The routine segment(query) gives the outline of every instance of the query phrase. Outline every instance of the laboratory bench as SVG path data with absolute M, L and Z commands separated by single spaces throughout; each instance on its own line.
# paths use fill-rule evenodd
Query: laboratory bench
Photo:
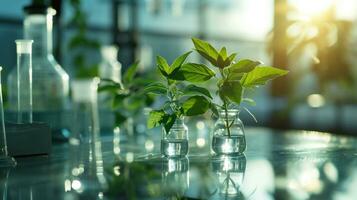
M 17 166 L 12 168 L 1 168 L 0 189 L 1 193 L 0 198 L 12 200 L 23 199 L 39 200 L 72 199 L 255 199 L 260 200 L 279 199 L 315 199 L 352 200 L 357 199 L 357 139 L 352 137 L 338 136 L 328 133 L 297 130 L 283 131 L 264 128 L 246 128 L 247 149 L 244 154 L 232 156 L 213 156 L 210 151 L 209 134 L 202 138 L 190 139 L 189 145 L 190 149 L 187 157 L 175 158 L 161 158 L 160 153 L 160 133 L 137 136 L 123 136 L 113 144 L 113 134 L 102 134 L 101 139 L 102 159 L 97 167 L 96 173 L 105 176 L 105 181 L 93 178 L 98 182 L 83 190 L 79 189 L 83 179 L 73 180 L 73 171 L 70 167 L 69 143 L 53 143 L 51 154 L 28 157 L 17 157 Z

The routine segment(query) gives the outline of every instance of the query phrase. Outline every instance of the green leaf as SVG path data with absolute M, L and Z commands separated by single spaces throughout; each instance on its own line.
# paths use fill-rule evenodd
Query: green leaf
M 190 54 L 193 52 L 191 51 L 188 52 L 182 55 L 175 59 L 171 66 L 170 65 L 169 74 L 170 74 L 176 69 L 182 66 L 182 65 L 185 61 L 189 55 Z
M 154 110 L 150 111 L 147 122 L 147 127 L 150 129 L 155 127 L 160 126 L 160 125 L 163 121 L 165 116 L 165 112 L 162 110 Z
M 127 96 L 128 95 L 118 94 L 116 95 L 115 95 L 112 101 L 112 108 L 115 109 L 119 107 L 123 102 L 124 100 Z
M 184 96 L 185 95 L 189 95 L 196 94 L 203 95 L 211 99 L 212 99 L 212 97 L 209 91 L 205 88 L 201 87 L 191 84 L 187 86 L 183 89 Z
M 223 47 L 220 51 L 218 56 L 217 59 L 217 64 L 219 68 L 224 68 L 230 65 L 231 65 L 232 60 L 229 58 L 227 58 L 227 52 L 225 47 Z
M 283 70 L 273 67 L 267 66 L 263 66 L 265 67 L 257 67 L 253 70 L 246 74 L 245 74 L 241 80 L 241 83 L 243 87 L 251 87 L 255 86 L 262 85 L 266 84 L 267 81 L 271 80 L 280 76 L 282 76 L 288 73 L 288 71 L 287 70 Z
M 255 67 L 261 64 L 259 61 L 255 61 L 247 59 L 242 59 L 244 60 L 241 60 L 237 63 L 236 63 L 225 69 L 226 73 L 231 74 L 235 73 L 236 74 L 247 73 L 253 70 L 254 70 Z
M 241 103 L 243 90 L 242 86 L 239 81 L 225 81 L 220 89 L 220 95 L 239 105 Z
M 227 80 L 230 81 L 240 81 L 241 79 L 244 75 L 244 73 L 229 73 L 227 77 Z
M 232 63 L 237 55 L 237 53 L 232 53 L 228 58 L 229 62 Z
M 211 45 L 207 42 L 196 38 L 192 38 L 193 43 L 197 52 L 202 56 L 208 60 L 211 64 L 218 67 L 217 64 L 216 59 L 217 61 L 218 54 L 217 50 Z
M 220 50 L 219 54 L 223 59 L 224 61 L 227 57 L 227 51 L 225 47 L 224 47 Z
M 169 69 L 170 67 L 167 62 L 166 59 L 160 56 L 158 56 L 156 57 L 157 65 L 157 66 L 159 70 L 162 74 L 163 75 L 166 77 L 169 75 Z
M 167 115 L 167 113 L 164 117 L 163 122 L 162 121 L 166 134 L 170 133 L 169 132 L 176 120 L 177 116 L 173 114 L 171 115 Z
M 187 64 L 183 64 L 179 69 L 174 72 L 176 73 L 171 74 L 170 79 L 183 81 L 185 80 L 191 82 L 201 82 L 206 81 L 213 77 L 215 74 L 213 71 L 206 66 L 202 64 L 190 63 L 185 63 Z
M 136 111 L 141 107 L 142 107 L 145 101 L 145 98 L 141 95 L 136 93 L 131 95 L 126 98 L 124 102 L 125 102 L 124 108 L 129 111 Z
M 126 71 L 123 76 L 123 80 L 124 84 L 126 84 L 130 83 L 133 79 L 136 73 L 138 66 L 139 62 L 137 61 L 130 66 L 129 67 Z
M 217 62 L 217 67 L 222 68 L 226 67 L 226 63 L 225 62 L 221 55 L 218 55 Z
M 115 115 L 115 124 L 116 126 L 120 126 L 126 121 L 127 117 L 120 112 L 116 112 Z
M 167 88 L 164 84 L 160 83 L 154 83 L 147 85 L 143 90 L 143 91 L 146 95 L 146 93 L 150 93 L 162 95 L 166 95 L 167 93 Z
M 209 109 L 210 103 L 207 99 L 201 96 L 193 96 L 189 98 L 182 104 L 182 107 L 184 115 L 189 116 L 199 115 L 204 113 Z

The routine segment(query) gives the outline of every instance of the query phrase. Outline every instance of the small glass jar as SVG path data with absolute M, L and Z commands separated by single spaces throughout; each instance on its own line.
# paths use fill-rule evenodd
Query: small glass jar
M 245 151 L 246 147 L 246 142 L 245 135 L 244 126 L 242 122 L 239 118 L 239 109 L 229 109 L 227 110 L 219 110 L 219 117 L 216 122 L 214 128 L 213 132 L 212 147 L 212 151 L 217 155 L 236 155 L 241 154 Z
M 179 157 L 186 156 L 188 153 L 188 129 L 184 122 L 184 117 L 176 119 L 176 120 L 169 132 L 167 133 L 163 127 L 161 145 L 161 154 L 166 157 Z

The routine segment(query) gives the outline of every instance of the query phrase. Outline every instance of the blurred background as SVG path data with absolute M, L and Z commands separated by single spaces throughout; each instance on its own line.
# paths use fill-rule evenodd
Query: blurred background
M 136 60 L 140 60 L 140 69 L 139 76 L 153 72 L 155 68 L 155 56 L 159 54 L 171 61 L 180 54 L 193 48 L 190 38 L 197 37 L 207 40 L 217 47 L 226 46 L 229 52 L 238 52 L 238 58 L 248 58 L 260 60 L 266 64 L 290 70 L 289 76 L 279 79 L 249 95 L 256 100 L 257 105 L 251 109 L 258 119 L 257 124 L 247 115 L 243 114 L 242 118 L 248 126 L 265 126 L 283 129 L 299 129 L 327 131 L 339 134 L 357 135 L 357 100 L 357 61 L 357 2 L 352 0 L 199 0 L 53 0 L 47 2 L 58 11 L 54 19 L 54 53 L 57 60 L 72 78 L 98 76 L 98 66 L 101 61 L 100 46 L 114 44 L 119 47 L 118 57 L 123 66 L 123 71 Z M 31 3 L 31 0 L 2 0 L 0 4 L 0 63 L 4 68 L 4 81 L 8 74 L 16 65 L 16 53 L 14 40 L 23 37 L 23 7 Z M 193 61 L 200 61 L 198 54 L 192 54 L 189 58 Z

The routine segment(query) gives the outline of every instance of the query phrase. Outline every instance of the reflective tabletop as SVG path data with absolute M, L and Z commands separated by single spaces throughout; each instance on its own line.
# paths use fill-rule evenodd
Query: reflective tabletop
M 68 151 L 69 145 L 65 143 L 53 145 L 51 156 L 40 156 L 17 158 L 18 165 L 14 168 L 8 169 L 1 169 L 0 178 L 0 192 L 2 199 L 29 199 L 33 200 L 42 199 L 207 199 L 255 199 L 259 200 L 280 199 L 318 199 L 351 200 L 357 199 L 357 139 L 352 137 L 338 136 L 326 133 L 307 131 L 280 131 L 262 128 L 246 128 L 246 134 L 248 147 L 244 155 L 234 156 L 211 156 L 208 135 L 197 133 L 189 140 L 190 151 L 188 157 L 169 159 L 160 157 L 160 134 L 149 134 L 136 137 L 129 137 L 113 141 L 112 134 L 106 134 L 101 137 L 102 141 L 103 173 L 107 184 L 103 185 L 93 184 L 85 194 L 80 191 L 73 192 L 73 188 L 80 187 L 80 182 L 68 182 L 68 174 L 73 173 L 68 167 L 69 158 Z

